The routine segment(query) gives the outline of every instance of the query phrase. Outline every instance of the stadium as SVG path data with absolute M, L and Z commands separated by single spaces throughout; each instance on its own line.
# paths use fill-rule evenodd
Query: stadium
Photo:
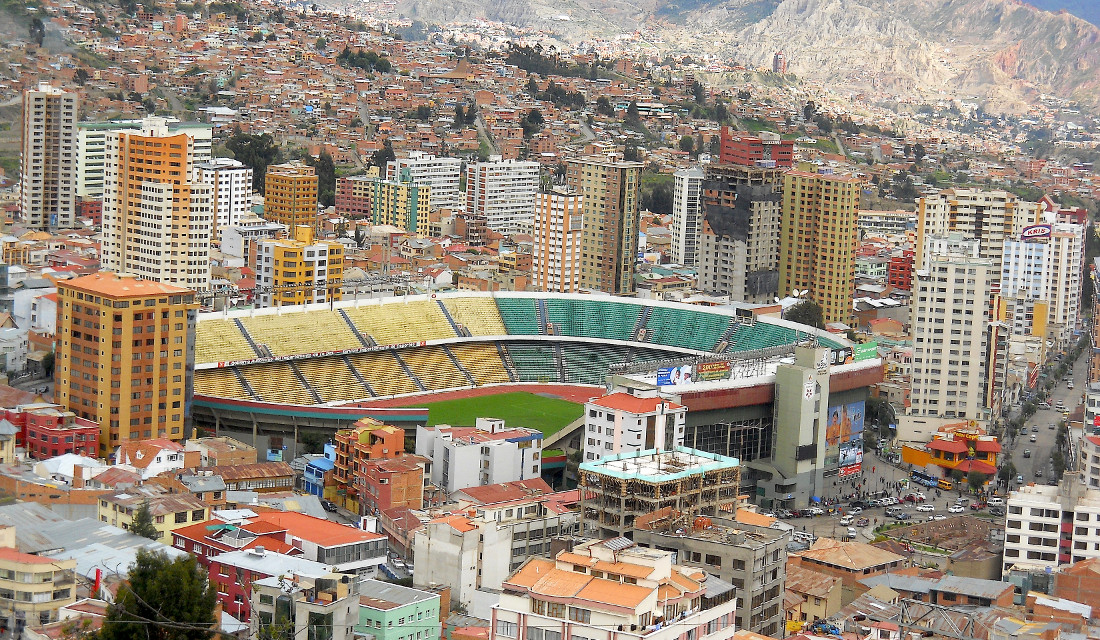
M 697 358 L 744 359 L 790 352 L 796 342 L 813 336 L 821 346 L 839 348 L 850 345 L 843 338 L 784 320 L 731 310 L 656 301 L 573 294 L 456 292 L 452 293 L 337 302 L 332 304 L 201 313 L 196 324 L 193 417 L 196 427 L 221 434 L 245 436 L 259 447 L 278 449 L 299 440 L 303 431 L 330 432 L 366 415 L 406 426 L 425 424 L 428 412 L 408 405 L 454 395 L 503 393 L 519 389 L 581 398 L 600 395 L 612 369 L 657 370 L 646 363 Z

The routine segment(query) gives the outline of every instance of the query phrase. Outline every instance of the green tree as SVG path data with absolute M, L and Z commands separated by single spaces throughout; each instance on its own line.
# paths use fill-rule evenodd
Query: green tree
M 256 135 L 243 133 L 238 126 L 232 135 L 226 143 L 226 147 L 233 155 L 235 159 L 252 168 L 254 172 L 253 187 L 258 192 L 263 193 L 267 167 L 276 161 L 279 155 L 279 150 L 273 137 L 267 133 Z
M 91 77 L 88 71 L 83 68 L 78 68 L 74 73 L 74 80 L 78 85 L 83 86 Z
M 386 139 L 383 143 L 382 148 L 376 151 L 372 156 L 371 165 L 375 166 L 384 171 L 388 162 L 397 159 L 393 149 L 390 140 Z
M 640 155 L 638 147 L 631 144 L 625 145 L 623 159 L 630 162 L 636 162 L 640 160 Z
M 608 116 L 614 116 L 614 109 L 610 101 L 607 96 L 601 95 L 596 99 L 596 112 L 601 115 Z
M 315 44 L 315 48 L 320 51 L 322 51 L 327 48 L 328 42 L 326 38 L 321 36 L 316 39 Z
M 784 319 L 820 329 L 825 329 L 825 324 L 823 310 L 819 304 L 811 300 L 803 300 L 790 307 L 783 315 Z
M 43 21 L 38 16 L 32 19 L 29 28 L 30 36 L 37 46 L 41 47 L 43 43 L 45 35 L 45 27 Z
M 332 157 L 327 150 L 322 150 L 316 160 L 308 158 L 307 163 L 314 166 L 318 179 L 318 200 L 322 207 L 326 207 L 333 206 L 335 201 L 336 177 L 335 167 Z
M 967 484 L 974 493 L 980 493 L 990 478 L 988 475 L 975 470 L 970 470 L 966 477 Z
M 997 474 L 999 479 L 1006 484 L 1012 480 L 1017 473 L 1015 466 L 1011 461 L 1007 461 L 1000 469 Z
M 143 549 L 138 551 L 136 560 L 129 570 L 129 581 L 122 584 L 113 604 L 109 605 L 104 623 L 99 633 L 99 640 L 209 640 L 217 628 L 214 612 L 216 601 L 216 592 L 207 581 L 207 573 L 200 568 L 193 556 L 186 555 L 171 559 L 163 552 L 151 552 Z
M 640 114 L 636 100 L 632 100 L 629 104 L 627 109 L 625 121 L 627 124 L 634 125 L 638 124 L 640 121 Z
M 690 135 L 685 135 L 680 138 L 679 144 L 679 149 L 689 154 L 693 152 L 695 146 L 695 142 L 694 138 Z
M 131 533 L 148 538 L 152 540 L 156 540 L 160 537 L 160 533 L 155 527 L 151 513 L 148 500 L 146 500 L 141 505 L 134 513 L 129 529 Z

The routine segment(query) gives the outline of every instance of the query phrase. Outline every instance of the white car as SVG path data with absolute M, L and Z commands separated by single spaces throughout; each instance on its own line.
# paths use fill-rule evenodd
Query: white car
M 933 512 L 936 508 L 930 504 L 922 504 L 917 506 L 915 510 L 919 512 Z
M 811 515 L 816 516 L 823 515 L 824 511 L 821 509 L 817 507 L 813 507 L 808 510 L 808 511 Z
M 839 524 L 842 526 L 848 526 L 853 522 L 854 518 L 852 515 L 846 515 L 840 519 Z
M 891 505 L 896 505 L 900 503 L 899 499 L 895 497 L 887 497 L 886 499 L 886 503 L 884 504 Z
M 948 510 L 949 513 L 963 513 L 965 510 L 963 506 L 958 504 L 956 504 L 949 507 Z
M 860 507 L 854 507 L 849 510 L 849 513 L 853 515 L 858 515 L 862 513 L 863 509 Z
M 930 520 L 937 521 L 942 521 L 947 519 L 947 517 L 941 514 L 937 514 L 937 515 L 932 516 L 931 515 Z

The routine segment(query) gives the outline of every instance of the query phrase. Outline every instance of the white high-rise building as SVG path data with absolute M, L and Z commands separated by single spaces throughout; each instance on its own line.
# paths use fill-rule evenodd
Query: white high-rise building
M 73 227 L 75 223 L 76 205 L 78 94 L 64 91 L 42 81 L 36 89 L 25 91 L 23 99 L 22 157 L 20 186 L 21 190 L 21 213 L 23 222 L 29 227 L 43 230 Z
M 532 281 L 538 291 L 570 293 L 578 291 L 580 284 L 580 267 L 581 237 L 583 226 L 583 196 L 567 191 L 553 191 L 549 193 L 537 193 L 533 233 Z
M 530 233 L 535 213 L 535 202 L 539 187 L 539 164 L 533 161 L 503 160 L 497 155 L 488 162 L 471 163 L 467 168 L 466 191 L 466 211 L 470 214 L 485 218 L 488 228 L 501 234 Z
M 1059 485 L 1027 484 L 1010 493 L 1007 502 L 1003 565 L 1002 570 L 1006 574 L 1012 566 L 1018 564 L 1023 568 L 1054 568 L 1092 558 L 1100 558 L 1100 489 L 1090 488 L 1082 483 L 1077 472 L 1067 472 Z
M 413 183 L 430 185 L 430 206 L 432 210 L 442 209 L 461 210 L 465 202 L 459 188 L 462 161 L 457 158 L 439 157 L 414 150 L 407 158 L 399 158 L 387 163 L 386 172 L 386 179 L 390 181 L 401 181 L 406 174 Z
M 1001 296 L 1004 300 L 1009 322 L 1015 335 L 1037 335 L 1062 341 L 1070 339 L 1077 326 L 1082 283 L 1081 279 L 1084 254 L 1084 229 L 1082 225 L 1061 223 L 1037 225 L 1024 229 L 1021 238 L 1005 241 L 1001 273 Z
M 218 158 L 205 162 L 196 162 L 194 181 L 210 184 L 214 187 L 213 196 L 213 204 L 215 212 L 215 235 L 219 235 L 222 228 L 237 224 L 242 220 L 248 218 L 251 211 L 251 203 L 253 179 L 253 169 L 236 160 L 228 158 Z
M 986 341 L 989 324 L 988 292 L 996 267 L 992 260 L 979 257 L 979 242 L 954 233 L 951 237 L 930 239 L 930 249 L 923 268 L 914 272 L 911 308 L 911 326 L 914 339 L 912 365 L 911 404 L 907 414 L 914 417 L 956 419 L 987 419 Z
M 78 160 L 77 195 L 85 199 L 101 199 L 104 193 L 104 176 L 107 148 L 107 140 L 111 132 L 122 130 L 140 131 L 142 127 L 142 120 L 118 120 L 103 122 L 81 122 L 77 124 L 77 156 Z M 212 127 L 208 124 L 193 122 L 184 122 L 166 117 L 164 120 L 171 134 L 185 133 L 192 139 L 195 163 L 209 162 L 212 158 Z
M 697 262 L 701 230 L 702 210 L 702 187 L 705 173 L 698 167 L 692 167 L 674 172 L 674 185 L 671 230 L 672 234 L 672 262 L 686 266 L 694 266 Z
M 104 180 L 102 245 L 102 265 L 105 270 L 131 274 L 165 283 L 197 290 L 208 289 L 210 276 L 210 245 L 214 216 L 212 204 L 213 188 L 210 184 L 194 182 L 194 143 L 192 137 L 184 133 L 171 134 L 164 118 L 147 118 L 139 131 L 125 130 L 111 132 L 107 138 Z
M 592 399 L 585 404 L 586 425 L 584 434 L 583 461 L 599 460 L 605 456 L 623 453 L 635 453 L 645 450 L 656 449 L 660 451 L 671 450 L 678 446 L 683 446 L 687 408 L 681 405 L 661 397 L 640 397 L 620 392 Z

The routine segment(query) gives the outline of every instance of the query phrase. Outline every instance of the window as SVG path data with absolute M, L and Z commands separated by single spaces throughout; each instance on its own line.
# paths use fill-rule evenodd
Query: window
M 501 636 L 511 638 L 517 638 L 518 628 L 517 623 L 498 620 L 496 624 L 496 633 Z
M 174 514 L 174 519 L 176 524 L 182 524 L 187 522 L 188 512 L 184 511 L 185 512 L 178 512 Z
M 569 607 L 569 620 L 584 623 L 590 623 L 591 619 L 591 610 L 575 607 Z

